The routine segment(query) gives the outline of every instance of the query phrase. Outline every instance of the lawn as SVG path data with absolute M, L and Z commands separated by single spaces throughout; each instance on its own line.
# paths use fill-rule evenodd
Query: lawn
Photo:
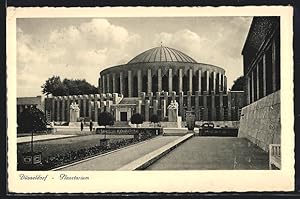
M 46 161 L 46 165 L 50 160 L 57 161 L 51 165 L 57 164 L 65 164 L 71 161 L 78 161 L 79 159 L 83 159 L 87 157 L 125 146 L 137 142 L 138 140 L 133 139 L 133 135 L 107 135 L 106 138 L 108 138 L 112 146 L 110 149 L 104 149 L 100 147 L 100 139 L 104 138 L 104 135 L 95 134 L 91 135 L 79 136 L 59 139 L 42 141 L 38 141 L 34 142 L 34 152 L 41 152 L 43 161 Z M 30 142 L 25 143 L 21 143 L 17 145 L 18 164 L 22 162 L 22 153 L 30 151 Z

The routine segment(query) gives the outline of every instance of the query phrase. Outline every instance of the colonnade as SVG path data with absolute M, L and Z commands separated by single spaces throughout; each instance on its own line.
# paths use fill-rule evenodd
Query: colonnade
M 260 57 L 255 61 L 251 68 L 246 75 L 247 95 L 247 105 L 262 98 L 280 89 L 280 52 L 278 47 L 279 43 L 278 39 L 272 39 L 268 48 L 267 48 L 262 52 Z
M 191 92 L 195 94 L 196 91 L 202 93 L 205 91 L 208 93 L 214 92 L 215 93 L 226 92 L 227 88 L 227 79 L 223 72 L 207 71 L 188 69 L 179 69 L 175 71 L 171 68 L 165 69 L 163 67 L 156 70 L 149 69 L 145 71 L 140 69 L 117 72 L 107 72 L 106 74 L 102 74 L 99 78 L 99 87 L 101 93 L 113 93 L 115 92 L 123 94 L 126 97 L 137 97 L 139 93 L 144 92 L 148 94 L 152 92 L 154 93 L 157 92 L 167 91 L 170 93 L 173 91 L 186 93 Z
M 54 97 L 45 99 L 47 104 L 46 108 L 46 112 L 50 112 L 51 121 L 69 121 L 70 106 L 72 102 L 76 102 L 80 109 L 80 117 L 85 118 L 89 118 L 94 121 L 98 121 L 98 113 L 99 111 L 103 112 L 105 110 L 110 111 L 110 105 L 117 103 L 118 100 L 122 98 L 122 96 L 116 93 L 111 94 L 101 94 L 81 95 L 59 96 Z

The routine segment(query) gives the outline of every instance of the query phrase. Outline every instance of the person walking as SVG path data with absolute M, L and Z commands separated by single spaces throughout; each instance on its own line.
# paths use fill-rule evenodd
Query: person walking
M 90 122 L 90 126 L 89 124 L 90 128 L 90 132 L 92 132 L 93 127 L 93 123 L 91 119 Z
M 81 132 L 83 129 L 83 121 L 81 121 Z

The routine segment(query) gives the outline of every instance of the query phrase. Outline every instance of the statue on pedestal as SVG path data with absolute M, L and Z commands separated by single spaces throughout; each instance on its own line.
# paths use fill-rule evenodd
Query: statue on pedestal
M 171 100 L 171 102 L 168 107 L 167 110 L 168 108 L 168 121 L 171 122 L 177 122 L 178 114 L 178 102 L 177 104 L 176 100 Z
M 77 122 L 77 120 L 80 116 L 80 110 L 79 106 L 76 102 L 72 102 L 70 106 L 70 122 Z

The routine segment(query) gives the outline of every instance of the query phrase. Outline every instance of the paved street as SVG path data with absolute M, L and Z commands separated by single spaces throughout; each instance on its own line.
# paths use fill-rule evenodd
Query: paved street
M 68 171 L 82 171 L 86 170 L 90 171 L 103 170 L 115 170 L 151 152 L 175 140 L 179 138 L 178 136 L 160 136 L 157 138 L 155 138 L 143 143 L 132 146 L 107 155 L 97 157 L 93 159 L 86 161 L 61 169 L 61 170 Z
M 246 139 L 242 138 L 216 137 L 200 137 L 196 136 L 188 140 L 165 156 L 160 159 L 152 165 L 147 168 L 147 170 L 214 170 L 218 169 L 222 170 L 241 169 L 268 169 L 268 154 L 261 149 L 247 141 Z

